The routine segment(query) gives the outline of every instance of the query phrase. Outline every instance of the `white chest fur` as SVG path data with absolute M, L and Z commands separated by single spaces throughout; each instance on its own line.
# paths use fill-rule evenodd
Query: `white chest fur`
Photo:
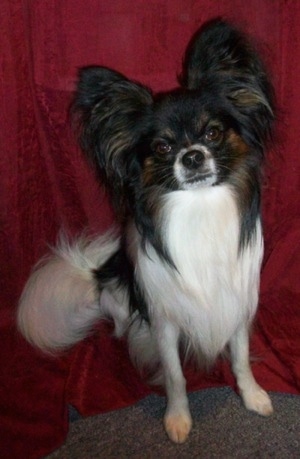
M 173 192 L 166 196 L 161 217 L 163 240 L 177 269 L 173 269 L 161 260 L 152 247 L 147 247 L 147 254 L 141 249 L 137 255 L 137 275 L 145 290 L 150 306 L 150 315 L 157 319 L 163 317 L 177 325 L 186 336 L 190 338 L 194 346 L 200 346 L 207 357 L 213 359 L 224 347 L 241 324 L 251 320 L 256 310 L 258 293 L 259 275 L 263 248 L 260 221 L 257 219 L 256 232 L 250 244 L 240 253 L 238 252 L 240 225 L 237 206 L 231 190 L 227 185 L 193 190 Z

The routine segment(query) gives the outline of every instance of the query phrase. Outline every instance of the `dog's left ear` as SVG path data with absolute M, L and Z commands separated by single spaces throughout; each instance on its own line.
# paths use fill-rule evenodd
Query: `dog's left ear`
M 152 111 L 152 96 L 150 90 L 140 84 L 130 81 L 121 74 L 103 67 L 91 67 L 80 70 L 78 86 L 73 109 L 79 121 L 79 137 L 82 148 L 97 166 L 109 187 L 122 192 L 122 187 L 127 174 L 128 164 L 132 151 L 143 135 L 147 132 L 149 121 Z
M 273 89 L 263 65 L 258 55 L 246 37 L 238 30 L 224 21 L 219 19 L 207 24 L 198 31 L 193 38 L 187 50 L 184 63 L 183 85 L 192 90 L 199 89 L 208 82 L 216 82 L 222 94 L 230 103 L 242 121 L 249 122 L 252 116 L 251 127 L 255 132 L 257 144 L 261 144 L 270 133 L 272 122 L 274 118 L 273 111 Z

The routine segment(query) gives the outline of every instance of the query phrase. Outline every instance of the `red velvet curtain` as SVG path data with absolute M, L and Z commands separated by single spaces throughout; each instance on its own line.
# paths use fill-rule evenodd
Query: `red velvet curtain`
M 263 197 L 266 246 L 266 255 L 262 274 L 261 305 L 253 335 L 253 351 L 259 358 L 254 365 L 256 376 L 266 389 L 296 393 L 300 391 L 300 199 L 300 159 L 299 155 L 300 133 L 300 3 L 292 0 L 160 0 L 60 1 L 2 0 L 0 10 L 1 35 L 0 142 L 1 177 L 0 212 L 1 299 L 0 310 L 1 345 L 0 416 L 0 456 L 13 458 L 39 458 L 59 446 L 67 434 L 67 404 L 74 404 L 85 416 L 131 404 L 150 392 L 129 362 L 126 346 L 112 338 L 109 324 L 100 325 L 99 332 L 69 353 L 56 358 L 44 356 L 29 346 L 16 331 L 14 316 L 19 295 L 32 266 L 47 250 L 47 244 L 53 244 L 59 230 L 64 227 L 70 234 L 76 234 L 87 228 L 94 233 L 104 231 L 112 221 L 112 214 L 103 192 L 80 154 L 68 117 L 68 110 L 79 67 L 95 64 L 111 67 L 149 86 L 155 91 L 169 89 L 176 86 L 184 49 L 191 36 L 203 22 L 217 16 L 233 21 L 250 34 L 260 45 L 272 73 L 278 101 L 278 127 L 275 146 L 269 153 Z M 220 362 L 210 376 L 200 375 L 191 369 L 186 370 L 189 390 L 215 385 L 233 384 L 228 364 Z

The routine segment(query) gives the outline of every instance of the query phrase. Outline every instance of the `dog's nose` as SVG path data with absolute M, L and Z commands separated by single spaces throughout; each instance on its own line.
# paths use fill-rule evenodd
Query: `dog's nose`
M 196 169 L 200 167 L 203 163 L 204 159 L 204 157 L 203 153 L 197 150 L 193 150 L 188 152 L 182 157 L 182 162 L 184 166 L 188 169 Z

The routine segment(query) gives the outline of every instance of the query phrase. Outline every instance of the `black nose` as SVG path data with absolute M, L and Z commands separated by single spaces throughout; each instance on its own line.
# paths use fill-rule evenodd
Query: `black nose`
M 200 167 L 203 163 L 204 159 L 204 157 L 203 153 L 197 150 L 193 150 L 188 152 L 182 157 L 182 162 L 185 167 L 189 169 L 196 169 Z

